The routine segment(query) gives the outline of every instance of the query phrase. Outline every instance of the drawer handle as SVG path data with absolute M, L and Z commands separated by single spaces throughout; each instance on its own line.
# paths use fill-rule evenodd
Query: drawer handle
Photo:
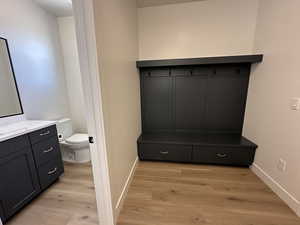
M 217 155 L 219 158 L 223 158 L 227 157 L 227 154 L 218 153 Z
M 48 149 L 43 151 L 44 153 L 48 153 L 53 151 L 54 149 L 55 148 L 51 147 Z
M 164 154 L 165 155 L 170 153 L 167 151 L 160 151 L 160 154 Z
M 44 133 L 40 133 L 40 136 L 43 136 L 51 134 L 50 133 L 50 131 L 48 131 Z
M 56 173 L 57 169 L 56 166 L 54 169 L 48 172 L 48 175 L 52 175 L 52 174 Z

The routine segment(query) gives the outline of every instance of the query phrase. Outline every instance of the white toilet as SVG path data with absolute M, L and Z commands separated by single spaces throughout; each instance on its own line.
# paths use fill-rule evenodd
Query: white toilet
M 67 162 L 78 163 L 83 163 L 90 162 L 90 158 L 89 141 L 88 134 L 78 133 L 73 133 L 72 123 L 71 119 L 67 118 L 66 118 L 58 121 L 57 120 L 57 125 L 58 135 L 60 143 L 62 154 L 63 160 Z

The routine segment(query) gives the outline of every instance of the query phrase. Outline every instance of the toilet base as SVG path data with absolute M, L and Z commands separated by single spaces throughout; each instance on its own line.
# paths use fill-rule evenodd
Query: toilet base
M 61 146 L 61 149 L 63 161 L 73 163 L 86 163 L 91 161 L 90 155 L 90 151 L 89 148 L 79 149 L 71 149 L 64 146 Z

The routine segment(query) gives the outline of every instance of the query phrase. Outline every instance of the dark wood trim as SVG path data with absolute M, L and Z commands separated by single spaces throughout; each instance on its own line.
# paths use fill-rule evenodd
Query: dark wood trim
M 145 143 L 152 144 L 159 143 L 163 144 L 188 145 L 197 145 L 212 146 L 235 147 L 239 147 L 252 148 L 256 149 L 258 146 L 254 143 L 248 139 L 238 134 L 197 134 L 185 133 L 187 134 L 173 133 L 153 133 L 151 134 L 141 134 L 138 139 L 136 143 Z
M 229 56 L 211 57 L 195 58 L 177 59 L 155 60 L 147 60 L 137 61 L 136 64 L 138 68 L 153 67 L 177 66 L 198 65 L 217 64 L 221 64 L 242 63 L 257 63 L 262 62 L 263 58 L 263 54 L 259 54 L 257 55 L 247 55 Z

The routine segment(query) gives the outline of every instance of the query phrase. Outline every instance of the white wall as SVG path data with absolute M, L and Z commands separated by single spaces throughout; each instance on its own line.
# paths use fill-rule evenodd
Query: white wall
M 0 36 L 7 38 L 11 52 L 14 67 L 22 101 L 27 118 L 32 119 L 53 119 L 68 116 L 69 112 L 64 74 L 59 41 L 57 19 L 40 8 L 30 0 L 2 0 L 0 10 Z
M 207 1 L 203 1 L 142 8 L 138 8 L 139 34 L 139 59 L 187 58 L 192 57 L 247 54 L 252 53 L 258 4 L 258 0 L 245 1 L 235 0 L 211 0 Z
M 298 212 L 300 216 L 300 212 L 300 111 L 292 111 L 290 108 L 290 99 L 294 97 L 300 97 L 299 61 L 300 43 L 300 13 L 299 15 L 300 4 L 300 0 L 291 0 L 287 1 L 277 0 L 261 0 L 257 22 L 257 28 L 254 53 L 264 53 L 264 61 L 254 69 L 251 75 L 244 130 L 244 135 L 255 141 L 259 146 L 256 155 L 255 161 L 256 167 L 254 168 L 256 172 L 263 172 L 271 177 L 263 177 L 289 204 L 295 210 L 299 207 Z M 277 169 L 277 165 L 280 158 L 287 160 L 287 167 L 285 172 L 281 172 Z
M 102 93 L 105 131 L 107 147 L 113 205 L 115 209 L 115 216 L 117 216 L 119 208 L 117 204 L 127 180 L 128 176 L 137 156 L 137 146 L 136 141 L 141 131 L 139 82 L 139 77 L 136 65 L 136 61 L 138 57 L 137 22 L 136 0 L 130 0 L 126 1 L 122 0 L 94 0 L 95 9 L 95 19 L 96 33 L 99 61 L 99 65 Z
M 73 123 L 73 127 L 75 132 L 82 132 L 86 133 L 87 131 L 85 116 L 85 110 L 83 93 L 79 60 L 75 28 L 74 17 L 59 17 L 58 20 L 60 36 L 61 43 L 63 55 L 64 64 L 67 86 L 70 109 L 71 118 Z

